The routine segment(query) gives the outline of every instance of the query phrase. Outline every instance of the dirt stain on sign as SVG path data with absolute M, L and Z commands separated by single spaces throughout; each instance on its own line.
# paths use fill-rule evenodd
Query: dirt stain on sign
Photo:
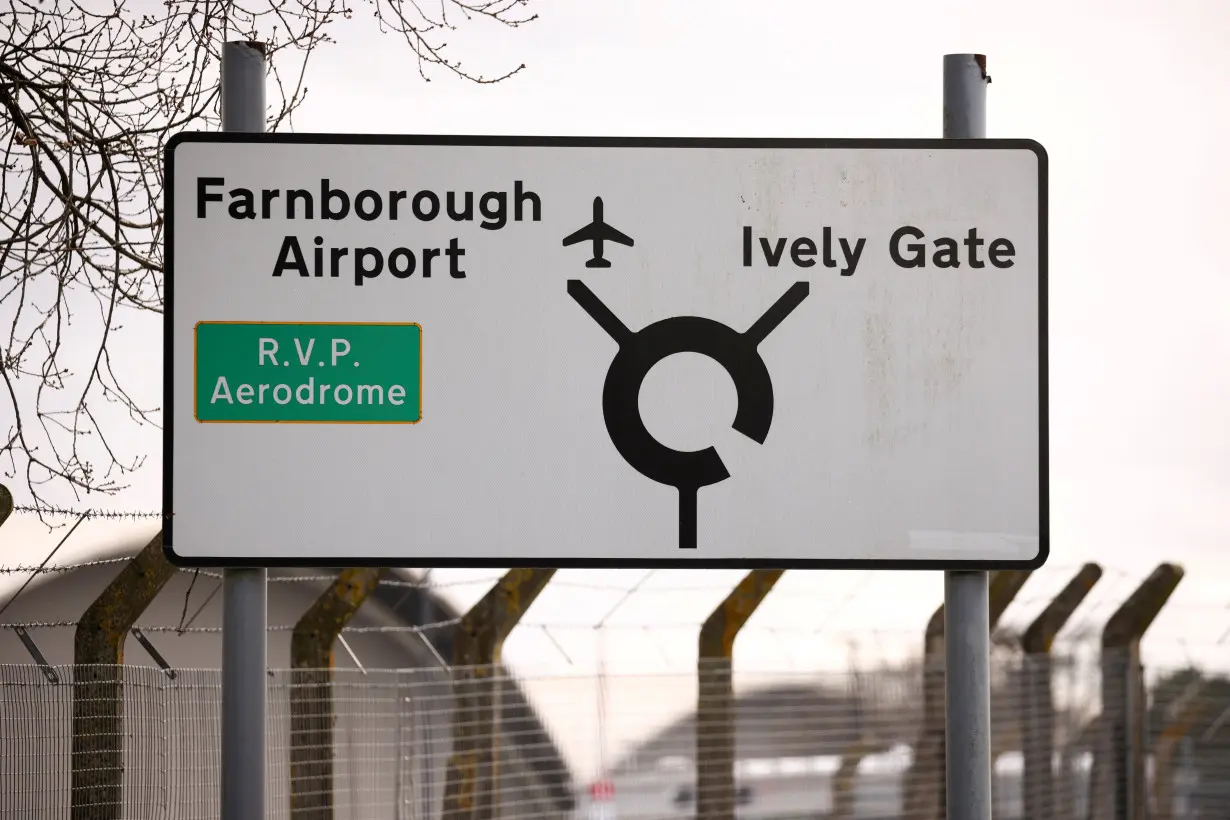
M 863 328 L 865 423 L 865 443 L 874 448 L 890 447 L 927 429 L 945 403 L 960 390 L 968 377 L 975 350 L 985 337 L 978 309 L 979 300 L 968 295 L 969 283 L 954 278 L 946 281 L 937 277 L 903 285 L 877 279 L 869 284 Z

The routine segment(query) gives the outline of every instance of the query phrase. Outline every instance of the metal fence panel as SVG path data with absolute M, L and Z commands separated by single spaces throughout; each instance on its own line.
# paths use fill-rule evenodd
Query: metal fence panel
M 737 814 L 741 818 L 841 817 L 940 820 L 905 812 L 905 784 L 922 718 L 921 671 L 909 665 L 836 674 L 734 673 L 733 738 L 736 751 Z M 548 752 L 552 740 L 519 707 L 506 706 L 496 727 L 500 740 L 499 816 L 507 819 L 569 816 L 623 820 L 690 817 L 694 811 L 695 714 L 665 705 L 696 702 L 695 674 L 518 679 L 548 723 L 588 738 L 587 725 L 599 726 L 596 742 L 612 737 L 605 773 L 592 774 L 604 789 L 570 781 Z M 454 710 L 450 673 L 443 669 L 383 670 L 344 669 L 333 672 L 335 820 L 437 820 L 442 814 Z M 218 816 L 220 671 L 124 667 L 124 744 L 122 820 L 203 820 Z M 996 817 L 1005 820 L 1028 817 L 1027 805 L 1044 806 L 1029 820 L 1083 820 L 1089 815 L 1091 755 L 1104 742 L 1098 654 L 1057 655 L 1048 661 L 1048 686 L 1054 705 L 1051 795 L 1039 804 L 1023 782 L 1025 732 L 1045 721 L 1027 681 L 1040 659 L 1007 652 L 996 655 L 993 700 Z M 1151 818 L 1158 820 L 1223 820 L 1230 815 L 1230 683 L 1181 670 L 1153 671 L 1143 734 Z M 54 666 L 55 683 L 36 665 L 0 665 L 0 818 L 68 819 L 70 810 L 73 669 Z M 290 820 L 290 695 L 293 673 L 277 669 L 269 674 L 269 818 Z M 554 795 L 561 785 L 578 795 L 576 812 L 562 812 Z M 841 800 L 844 763 L 855 774 L 849 802 Z M 932 788 L 943 782 L 941 767 L 918 772 Z M 650 726 L 631 742 L 621 725 Z M 596 686 L 604 697 L 589 698 Z

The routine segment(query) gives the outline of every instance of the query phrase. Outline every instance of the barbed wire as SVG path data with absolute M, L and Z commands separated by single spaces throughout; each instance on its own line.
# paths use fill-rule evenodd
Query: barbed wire
M 164 513 L 160 512 L 131 510 L 127 511 L 119 510 L 106 510 L 94 508 L 79 509 L 44 505 L 14 505 L 13 513 L 29 513 L 41 516 L 56 517 L 78 517 L 86 519 L 137 520 L 160 519 L 164 517 Z
M 856 631 L 862 650 L 875 654 L 922 642 L 916 613 L 900 628 L 868 624 L 849 612 L 852 606 L 864 606 L 881 574 L 867 570 L 850 578 L 825 606 L 814 607 L 815 622 L 789 620 L 787 624 L 749 623 L 744 633 L 759 635 L 789 660 L 793 653 L 811 651 L 799 647 L 848 639 Z M 730 591 L 730 573 L 692 573 L 668 578 L 664 572 L 648 572 L 633 585 L 599 575 L 576 577 L 561 573 L 551 580 L 551 589 L 588 593 L 607 593 L 620 596 L 620 603 L 655 609 L 654 600 L 685 594 L 708 596 Z M 664 659 L 676 651 L 659 642 L 677 632 L 696 630 L 709 611 L 686 616 L 647 613 L 615 622 L 595 623 L 526 618 L 517 630 L 539 633 L 568 665 L 573 665 L 571 644 L 582 634 L 601 630 L 613 635 L 643 634 Z M 15 505 L 14 513 L 76 519 L 71 527 L 40 563 L 0 564 L 0 576 L 28 576 L 19 590 L 0 605 L 1 613 L 38 577 L 127 563 L 132 555 L 54 563 L 50 560 L 85 520 L 150 520 L 162 517 L 162 513 L 139 510 L 80 509 L 45 505 Z M 1095 643 L 1110 612 L 1119 607 L 1144 573 L 1103 563 L 1103 578 L 1057 638 L 1056 644 L 1072 648 Z M 1081 563 L 1052 563 L 1032 575 L 1035 580 L 1012 603 L 996 631 L 997 647 L 1010 647 L 1020 631 L 1050 603 L 1065 579 L 1081 568 Z M 176 567 L 177 573 L 190 575 L 178 616 L 171 622 L 136 627 L 146 633 L 209 634 L 220 632 L 220 627 L 192 625 L 220 591 L 223 572 L 219 569 Z M 499 580 L 501 569 L 476 577 L 445 578 L 422 568 L 395 567 L 377 582 L 380 587 L 436 593 L 475 587 L 489 587 Z M 1211 628 L 1219 640 L 1187 636 L 1165 642 L 1187 654 L 1189 647 L 1206 649 L 1230 642 L 1230 608 L 1181 598 L 1168 602 L 1165 611 L 1182 613 Z M 814 601 L 816 594 L 802 573 L 789 573 L 771 594 L 771 601 Z M 418 634 L 457 626 L 459 618 L 419 625 L 355 626 L 342 630 L 349 635 L 366 632 Z M 269 585 L 333 583 L 337 573 L 306 570 L 269 573 Z M 77 621 L 48 620 L 0 624 L 0 631 L 76 628 Z M 211 592 L 194 595 L 200 577 L 218 582 Z M 294 624 L 270 625 L 269 632 L 293 631 Z
M 78 508 L 47 505 L 31 505 L 15 504 L 12 512 L 62 517 L 73 517 L 87 520 L 95 518 L 110 519 L 152 519 L 165 517 L 164 512 L 140 510 L 109 510 L 97 508 Z M 1107 580 L 1139 581 L 1141 576 L 1140 572 L 1102 563 L 1103 587 Z M 710 588 L 711 584 L 701 582 L 690 584 L 681 584 L 667 588 L 655 586 L 645 588 L 646 592 L 679 591 L 698 591 Z M 1045 567 L 1047 574 L 1053 574 L 1079 570 L 1084 563 L 1062 563 L 1048 562 Z M 611 584 L 597 584 L 589 582 L 570 582 L 579 589 L 583 587 L 601 590 L 624 591 L 628 587 Z M 859 583 L 865 583 L 865 578 L 875 574 L 875 570 L 865 570 Z
M 455 627 L 460 623 L 461 618 L 453 618 L 421 625 L 349 626 L 343 628 L 343 632 L 352 634 L 403 633 L 414 634 Z M 220 634 L 223 630 L 222 626 L 210 627 L 203 627 L 136 624 L 131 628 L 146 633 L 209 634 Z M 0 622 L 0 631 L 32 630 L 66 628 L 76 628 L 80 621 L 59 621 Z M 295 629 L 294 624 L 267 625 L 267 632 L 289 632 Z
M 96 567 L 127 563 L 133 559 L 131 555 L 111 558 L 88 560 L 64 564 L 34 565 L 28 564 L 0 565 L 0 576 L 33 573 L 64 573 Z M 385 578 L 379 581 L 380 586 L 415 589 L 445 589 L 493 582 L 499 579 L 498 574 L 485 578 L 444 581 Z M 330 583 L 336 580 L 337 575 L 305 575 L 271 576 L 267 578 L 269 584 L 292 583 Z M 220 580 L 224 577 L 221 572 L 203 568 L 175 567 L 176 571 L 183 574 L 195 574 L 205 578 Z
M 128 563 L 132 556 L 86 560 L 69 563 L 41 565 L 27 564 L 0 565 L 0 575 L 61 574 L 79 570 Z M 500 578 L 499 574 L 484 577 L 446 580 L 385 577 L 378 582 L 379 586 L 399 589 L 444 590 L 496 583 Z M 579 591 L 621 593 L 627 592 L 627 587 L 614 583 L 591 582 L 557 577 L 550 582 L 553 588 Z M 726 589 L 722 583 L 714 581 L 707 585 L 681 584 L 642 589 L 638 594 L 657 596 L 683 592 L 716 591 Z M 866 580 L 851 585 L 837 604 L 822 613 L 824 619 L 830 623 L 865 592 Z M 1004 624 L 1015 620 L 1018 611 L 1033 609 L 1050 603 L 1052 596 L 1041 594 L 1018 596 L 1004 617 Z M 331 583 L 337 579 L 336 574 L 305 574 L 301 575 L 269 575 L 268 584 Z M 1169 602 L 1166 611 L 1217 611 L 1216 604 L 1180 600 Z M 773 590 L 774 599 L 812 599 L 815 591 L 783 588 Z M 177 572 L 215 580 L 223 579 L 223 572 L 204 568 L 176 567 Z M 1098 604 L 1091 595 L 1088 606 L 1091 610 Z M 1070 624 L 1075 627 L 1080 619 L 1074 617 Z M 1140 575 L 1128 575 L 1131 580 L 1139 580 Z M 579 628 L 598 628 L 597 623 Z M 1115 599 L 1114 595 L 1106 594 L 1102 598 Z M 691 620 L 679 625 L 692 625 Z M 1225 612 L 1230 619 L 1230 608 Z
M 0 565 L 0 576 L 33 573 L 63 573 L 83 569 L 127 563 L 132 557 L 125 555 L 115 557 L 46 565 L 22 564 Z M 410 589 L 446 589 L 493 583 L 501 578 L 497 573 L 488 576 L 440 581 L 387 577 L 378 582 L 380 586 Z M 596 592 L 623 593 L 629 591 L 627 586 L 612 582 L 600 582 L 557 577 L 550 582 L 554 588 Z M 639 594 L 656 596 L 683 592 L 707 592 L 726 588 L 720 581 L 710 581 L 704 584 L 682 583 L 658 586 L 639 590 Z M 825 613 L 830 618 L 837 615 L 863 592 L 875 573 L 869 572 L 850 586 L 839 602 Z M 291 575 L 271 575 L 268 579 L 269 584 L 290 583 L 330 583 L 336 579 L 336 574 L 295 574 Z M 774 598 L 804 599 L 814 597 L 814 590 L 779 588 L 773 591 Z M 1013 600 L 1014 608 L 1050 603 L 1051 597 L 1046 595 L 1023 595 Z M 177 567 L 176 571 L 219 580 L 223 578 L 222 572 L 205 568 Z M 1062 573 L 1065 567 L 1048 568 L 1049 573 Z M 1124 572 L 1124 577 L 1131 580 L 1139 580 L 1139 576 Z M 1201 606 L 1183 603 L 1171 606 Z M 407 570 L 411 568 L 394 567 Z
M 788 656 L 790 648 L 798 648 L 798 639 L 809 637 L 826 637 L 823 624 L 810 627 L 747 627 L 741 635 L 780 639 L 783 655 Z M 344 627 L 342 632 L 348 634 L 418 634 L 454 628 L 461 623 L 461 618 L 450 618 L 419 625 L 407 624 Z M 554 623 L 522 623 L 517 626 L 517 632 L 540 632 L 552 643 L 563 658 L 571 665 L 572 659 L 568 650 L 563 647 L 560 637 L 568 634 L 573 638 L 593 633 L 593 628 Z M 877 640 L 890 640 L 905 647 L 919 642 L 919 629 L 859 629 L 859 636 L 867 644 L 861 648 L 872 653 Z M 606 630 L 623 634 L 641 633 L 656 642 L 671 632 L 695 632 L 695 625 L 679 623 L 630 626 L 607 626 Z M 137 623 L 133 628 L 149 634 L 221 634 L 222 626 L 189 626 Z M 50 621 L 0 622 L 0 631 L 64 629 L 78 627 L 79 620 Z M 1097 648 L 1099 636 L 1089 635 L 1057 637 L 1054 645 L 1058 651 L 1070 651 L 1080 647 Z M 1217 648 L 1215 642 L 1175 641 L 1192 650 Z M 270 624 L 266 630 L 271 633 L 289 632 L 295 629 L 295 624 Z M 675 651 L 663 645 L 658 649 L 668 655 Z M 1015 646 L 1000 646 L 1000 650 L 1016 650 Z M 831 639 L 840 641 L 843 635 L 829 635 Z
M 69 564 L 61 564 L 41 566 L 23 564 L 0 566 L 0 575 L 36 573 L 62 573 L 101 566 L 128 563 L 131 559 L 131 555 L 113 558 L 90 560 Z

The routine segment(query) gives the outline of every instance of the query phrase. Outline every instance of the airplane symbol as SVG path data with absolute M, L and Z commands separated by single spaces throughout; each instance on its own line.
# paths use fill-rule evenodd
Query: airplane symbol
M 611 268 L 611 262 L 603 257 L 604 243 L 608 241 L 630 247 L 634 245 L 634 240 L 603 221 L 603 203 L 601 197 L 595 197 L 593 201 L 593 217 L 592 222 L 563 239 L 563 245 L 567 246 L 586 241 L 591 242 L 593 257 L 584 264 L 588 268 Z

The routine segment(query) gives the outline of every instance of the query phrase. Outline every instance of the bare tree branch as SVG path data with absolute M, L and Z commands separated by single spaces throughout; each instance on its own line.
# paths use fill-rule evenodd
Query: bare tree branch
M 228 39 L 244 38 L 265 43 L 271 79 L 269 130 L 285 127 L 306 96 L 307 63 L 319 46 L 332 42 L 335 25 L 356 15 L 349 0 L 13 0 L 12 13 L 0 15 L 0 329 L 0 407 L 7 403 L 12 414 L 0 413 L 0 460 L 8 477 L 22 473 L 35 505 L 56 506 L 46 493 L 67 487 L 77 496 L 123 490 L 127 475 L 142 466 L 143 456 L 128 454 L 113 441 L 123 424 L 160 426 L 160 408 L 140 404 L 116 375 L 109 347 L 125 319 L 137 313 L 161 313 L 163 302 L 162 156 L 166 141 L 177 131 L 217 127 L 219 48 Z M 409 49 L 424 81 L 437 72 L 475 83 L 495 83 L 517 74 L 524 66 L 488 75 L 470 72 L 448 54 L 448 38 L 464 24 L 484 20 L 515 28 L 534 20 L 526 0 L 358 0 L 373 14 L 380 31 L 401 39 Z

